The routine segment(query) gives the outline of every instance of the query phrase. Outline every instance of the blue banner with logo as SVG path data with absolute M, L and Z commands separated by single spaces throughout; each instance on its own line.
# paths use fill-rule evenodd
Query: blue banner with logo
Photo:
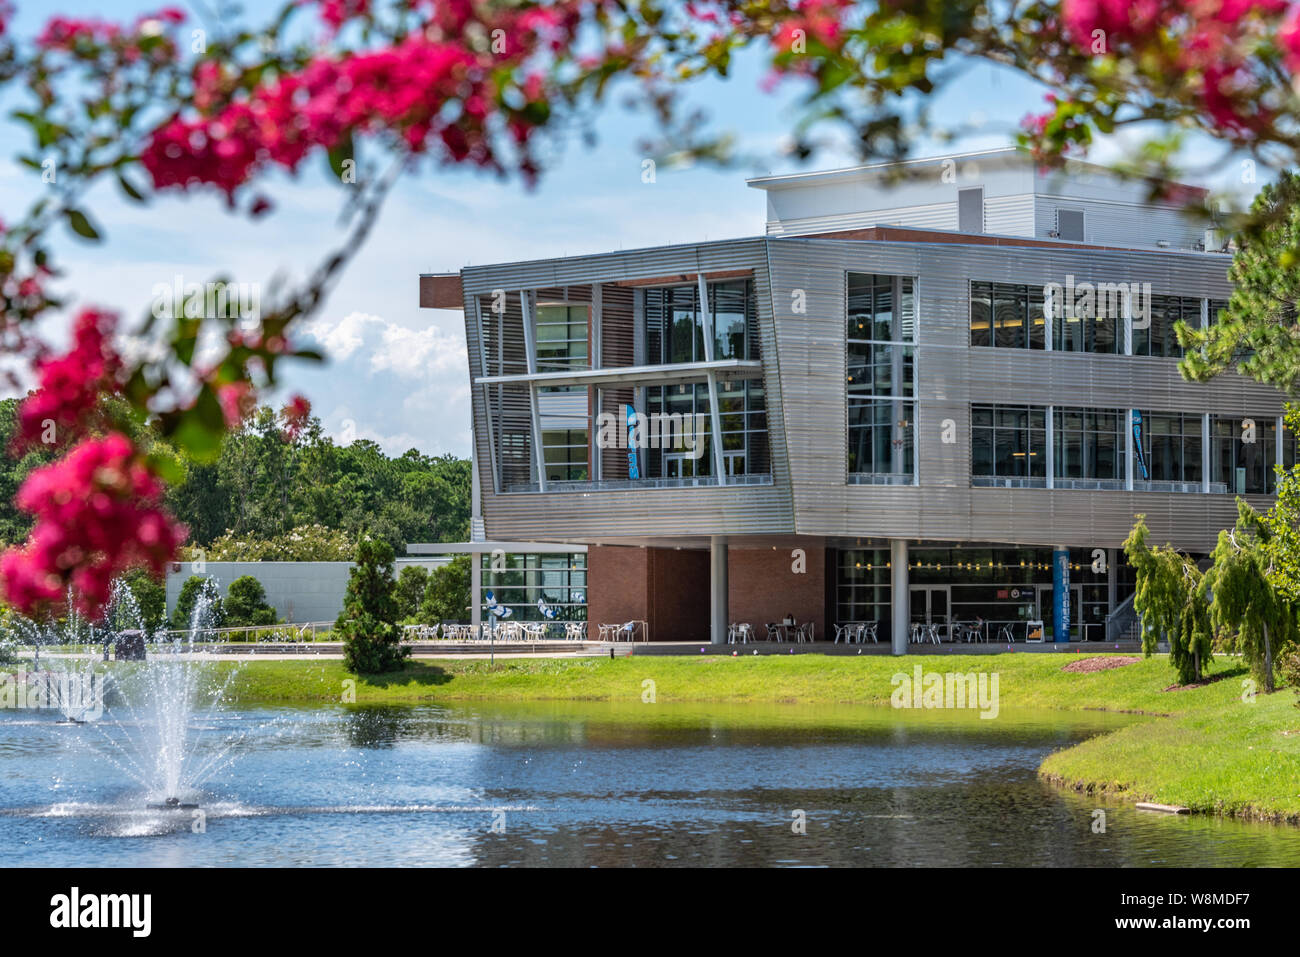
M 1069 552 L 1065 549 L 1054 549 L 1052 565 L 1053 600 L 1053 640 L 1057 642 L 1068 641 L 1070 630 L 1070 583 Z
M 1142 416 L 1139 410 L 1131 410 L 1132 430 L 1137 463 L 1140 469 L 1142 481 L 1149 480 L 1149 474 L 1143 451 L 1142 438 Z
M 636 480 L 640 478 L 637 432 L 638 414 L 632 405 L 625 405 L 627 425 L 627 447 L 628 475 L 629 479 Z

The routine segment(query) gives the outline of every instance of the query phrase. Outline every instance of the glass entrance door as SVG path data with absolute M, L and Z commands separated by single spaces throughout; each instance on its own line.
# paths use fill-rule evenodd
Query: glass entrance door
M 937 626 L 941 640 L 949 640 L 950 609 L 949 590 L 948 586 L 910 586 L 910 619 L 913 624 L 931 624 Z
M 1056 640 L 1053 631 L 1053 585 L 1037 585 L 1037 617 L 1044 622 L 1045 639 L 1048 634 L 1053 636 L 1046 640 Z M 1069 611 L 1070 623 L 1070 640 L 1081 640 L 1082 586 L 1071 584 L 1070 589 L 1070 607 Z

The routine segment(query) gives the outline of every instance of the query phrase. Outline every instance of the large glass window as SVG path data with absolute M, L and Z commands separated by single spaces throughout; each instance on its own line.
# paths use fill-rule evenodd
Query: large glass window
M 1020 348 L 1045 349 L 1045 322 L 1043 291 L 1041 287 L 1014 284 L 976 281 L 971 283 L 970 302 L 970 329 L 972 346 L 992 346 L 1002 348 Z
M 645 307 L 648 362 L 652 364 L 700 362 L 707 360 L 704 338 L 704 316 L 699 306 L 698 284 L 682 285 L 645 290 Z M 708 284 L 709 307 L 714 323 L 714 359 L 759 359 L 755 303 L 752 282 L 741 280 Z
M 853 481 L 881 482 L 906 485 L 913 481 L 914 461 L 915 374 L 913 345 L 916 329 L 914 283 L 911 277 L 848 272 L 846 292 L 846 387 L 848 410 L 848 469 Z
M 651 416 L 672 416 L 682 427 L 665 430 L 676 436 L 685 435 L 687 441 L 661 442 L 661 448 L 644 448 L 647 476 L 654 478 L 684 478 L 715 475 L 711 438 L 711 421 L 707 383 L 687 383 L 678 385 L 650 387 L 646 389 L 647 413 Z M 768 474 L 770 469 L 764 389 L 761 379 L 718 382 L 719 412 L 724 464 L 728 475 Z
M 584 429 L 557 429 L 542 431 L 543 456 L 547 481 L 586 481 L 588 477 L 588 431 Z
M 1052 315 L 1053 342 L 1051 347 L 1056 351 L 1113 354 L 1123 352 L 1123 335 L 1124 294 L 1117 284 L 1102 284 L 1081 290 L 1064 286 L 1047 306 Z
M 505 556 L 505 570 L 493 570 L 492 555 L 481 554 L 482 588 L 484 592 L 491 590 L 495 599 L 512 610 L 511 620 L 539 621 L 546 617 L 536 603 L 540 600 L 556 613 L 556 621 L 584 621 L 587 617 L 587 554 L 581 552 L 556 554 L 509 554 Z M 470 620 L 468 610 L 464 620 Z
M 1150 297 L 1150 321 L 1146 328 L 1138 328 L 1141 318 L 1134 314 L 1134 327 L 1132 331 L 1132 349 L 1134 355 L 1173 357 L 1182 357 L 1184 351 L 1178 341 L 1175 329 L 1176 324 L 1181 321 L 1195 328 L 1200 328 L 1201 312 L 1201 299 L 1173 296 L 1154 295 Z
M 588 308 L 585 304 L 581 305 L 539 303 L 536 310 L 536 333 L 537 367 L 539 372 L 554 372 L 588 368 Z
M 1235 494 L 1272 494 L 1276 491 L 1277 432 L 1275 420 L 1270 416 L 1240 418 L 1213 416 L 1211 420 L 1211 480 L 1226 486 L 1227 492 Z M 1283 432 L 1282 466 L 1287 469 L 1296 462 L 1296 443 L 1293 433 Z
M 1202 417 L 1198 414 L 1173 412 L 1141 411 L 1141 421 L 1133 424 L 1138 441 L 1136 446 L 1140 451 L 1134 464 L 1134 482 L 1165 482 L 1199 484 L 1203 479 L 1202 456 Z
M 971 409 L 972 423 L 972 456 L 971 473 L 974 485 L 1044 485 L 1046 476 L 1046 410 L 1042 407 L 1003 405 L 973 405 Z
M 848 400 L 848 471 L 857 481 L 870 476 L 870 481 L 891 484 L 912 484 L 914 469 L 914 403 L 894 400 L 865 400 L 850 396 Z
M 1091 485 L 1095 482 L 1115 483 L 1124 481 L 1124 452 L 1123 417 L 1119 411 L 1073 408 L 1054 408 L 1053 413 L 1053 438 L 1054 472 L 1057 485 L 1068 485 L 1073 479 Z

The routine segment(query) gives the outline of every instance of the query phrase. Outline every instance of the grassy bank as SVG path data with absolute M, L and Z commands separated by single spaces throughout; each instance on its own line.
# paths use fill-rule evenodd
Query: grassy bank
M 506 660 L 491 666 L 480 660 L 413 661 L 403 672 L 358 679 L 346 672 L 340 661 L 253 661 L 232 666 L 238 669 L 229 690 L 238 702 L 324 703 L 341 701 L 345 680 L 354 678 L 357 704 L 392 704 L 468 701 L 543 701 L 547 700 L 640 702 L 651 680 L 657 702 L 848 704 L 888 704 L 894 688 L 891 679 L 899 671 L 910 675 L 918 663 L 927 671 L 997 674 L 1001 708 L 1096 709 L 1166 715 L 1231 703 L 1240 693 L 1239 683 L 1230 679 L 1189 691 L 1163 692 L 1173 679 L 1167 661 L 1160 656 L 1115 670 L 1085 674 L 1063 672 L 1063 665 L 1081 656 L 1025 653 L 994 656 L 949 655 L 896 659 L 884 657 L 776 656 L 650 656 L 626 658 L 544 659 Z M 1220 673 L 1238 673 L 1240 667 L 1220 664 Z

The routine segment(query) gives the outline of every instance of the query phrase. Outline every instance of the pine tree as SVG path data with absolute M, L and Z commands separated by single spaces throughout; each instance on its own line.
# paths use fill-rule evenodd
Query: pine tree
M 411 649 L 400 643 L 401 631 L 397 624 L 397 605 L 395 600 L 394 557 L 392 546 L 385 541 L 364 534 L 357 546 L 355 567 L 351 570 L 343 609 L 334 628 L 343 636 L 345 663 L 348 670 L 354 673 L 371 674 L 400 670 Z
M 1212 636 L 1209 603 L 1202 587 L 1203 576 L 1190 557 L 1179 552 L 1170 545 L 1149 547 L 1147 543 L 1149 532 L 1142 515 L 1138 515 L 1136 524 L 1123 546 L 1129 562 L 1136 570 L 1136 590 L 1134 606 L 1143 623 L 1143 649 L 1146 657 L 1155 652 L 1159 638 L 1163 635 L 1169 643 L 1170 663 L 1176 670 L 1180 685 L 1200 681 L 1202 664 L 1212 660 Z

